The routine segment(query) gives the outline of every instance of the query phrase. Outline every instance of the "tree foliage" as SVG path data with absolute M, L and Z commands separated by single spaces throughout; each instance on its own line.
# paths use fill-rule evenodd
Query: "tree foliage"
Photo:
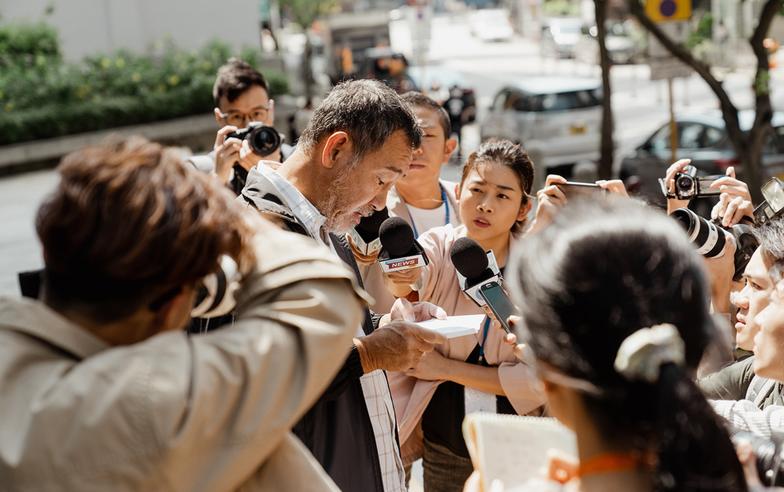
M 751 83 L 755 97 L 755 116 L 753 125 L 749 131 L 745 132 L 740 127 L 738 109 L 732 101 L 720 81 L 713 73 L 712 68 L 707 62 L 699 60 L 688 47 L 677 43 L 664 33 L 662 29 L 645 14 L 644 5 L 640 0 L 629 0 L 630 10 L 644 28 L 662 44 L 673 56 L 692 68 L 706 83 L 718 99 L 728 135 L 741 165 L 741 171 L 756 201 L 760 201 L 761 195 L 760 191 L 763 175 L 761 167 L 763 145 L 771 132 L 771 121 L 773 112 L 770 97 L 770 70 L 768 52 L 762 43 L 768 34 L 773 19 L 782 10 L 782 0 L 766 0 L 761 9 L 758 22 L 748 42 L 756 58 L 757 64 L 754 79 Z

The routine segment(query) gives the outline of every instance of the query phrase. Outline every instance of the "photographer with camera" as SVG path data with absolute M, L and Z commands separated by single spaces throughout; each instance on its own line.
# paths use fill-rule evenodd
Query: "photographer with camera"
M 741 282 L 742 274 L 758 244 L 753 232 L 753 208 L 747 186 L 735 178 L 734 168 L 728 168 L 725 176 L 700 177 L 689 159 L 682 159 L 672 164 L 666 171 L 664 179 L 660 179 L 661 190 L 667 201 L 667 213 L 681 223 L 698 251 L 705 257 L 711 283 L 712 304 L 714 312 L 728 315 L 731 311 L 730 292 L 739 291 L 743 286 Z M 692 199 L 718 197 L 718 202 L 712 207 L 710 219 L 703 218 L 689 207 Z M 734 267 L 731 271 L 721 267 L 721 261 L 710 261 L 715 258 L 732 258 Z
M 0 475 L 3 490 L 184 490 L 232 491 L 237 489 L 331 491 L 338 490 L 289 431 L 327 385 L 347 352 L 364 304 L 349 272 L 327 249 L 297 235 L 280 230 L 244 208 L 222 186 L 185 163 L 178 151 L 135 137 L 81 150 L 65 157 L 59 167 L 60 183 L 39 209 L 35 223 L 45 263 L 41 300 L 0 298 Z M 202 279 L 218 269 L 221 256 L 233 257 L 243 275 L 236 295 L 238 319 L 232 326 L 209 334 L 189 336 L 184 332 Z
M 774 284 L 770 276 L 770 271 L 776 262 L 784 261 L 784 221 L 778 218 L 754 230 L 760 245 L 754 252 L 743 273 L 744 288 L 731 294 L 731 301 L 736 309 L 735 342 L 737 349 L 750 353 L 753 349 L 754 339 L 760 329 L 758 315 L 769 303 Z M 753 374 L 753 358 L 747 357 L 703 378 L 699 382 L 701 388 L 708 398 L 715 399 L 737 400 L 744 399 L 756 400 L 760 390 L 765 384 L 761 378 Z M 708 260 L 710 272 L 715 272 L 722 269 L 726 272 L 734 271 L 734 262 L 732 256 L 728 255 L 721 258 Z M 779 387 L 779 391 L 771 391 L 759 401 L 757 406 L 761 409 L 771 404 L 781 404 L 782 394 Z
M 238 196 L 244 186 L 248 171 L 262 159 L 280 161 L 291 153 L 292 147 L 282 143 L 281 136 L 274 128 L 274 100 L 269 98 L 269 87 L 263 75 L 246 62 L 232 57 L 228 62 L 219 68 L 213 89 L 214 109 L 214 117 L 219 127 L 212 152 L 206 155 L 194 156 L 188 160 L 201 171 L 214 174 L 221 183 L 226 183 Z

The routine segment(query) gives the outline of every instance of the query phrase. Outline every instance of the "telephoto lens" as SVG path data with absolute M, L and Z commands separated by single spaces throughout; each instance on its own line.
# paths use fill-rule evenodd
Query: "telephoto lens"
M 686 231 L 690 241 L 694 244 L 700 254 L 708 258 L 718 257 L 722 254 L 726 241 L 725 232 L 717 225 L 686 208 L 682 208 L 674 211 L 671 215 L 674 219 L 682 225 Z

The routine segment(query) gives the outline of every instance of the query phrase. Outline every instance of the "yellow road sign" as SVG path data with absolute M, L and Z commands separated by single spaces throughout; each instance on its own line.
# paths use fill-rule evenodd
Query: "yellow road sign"
M 683 20 L 687 20 L 691 17 L 692 7 L 692 0 L 646 0 L 645 10 L 648 17 L 656 22 L 662 22 Z

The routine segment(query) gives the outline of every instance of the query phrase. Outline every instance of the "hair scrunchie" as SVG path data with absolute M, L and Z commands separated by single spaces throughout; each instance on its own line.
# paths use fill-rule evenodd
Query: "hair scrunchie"
M 682 367 L 685 359 L 685 345 L 676 327 L 670 324 L 661 324 L 648 328 L 642 328 L 628 336 L 619 347 L 614 364 L 616 371 L 628 380 L 639 380 L 651 383 L 658 382 L 661 366 L 667 363 L 672 363 Z

